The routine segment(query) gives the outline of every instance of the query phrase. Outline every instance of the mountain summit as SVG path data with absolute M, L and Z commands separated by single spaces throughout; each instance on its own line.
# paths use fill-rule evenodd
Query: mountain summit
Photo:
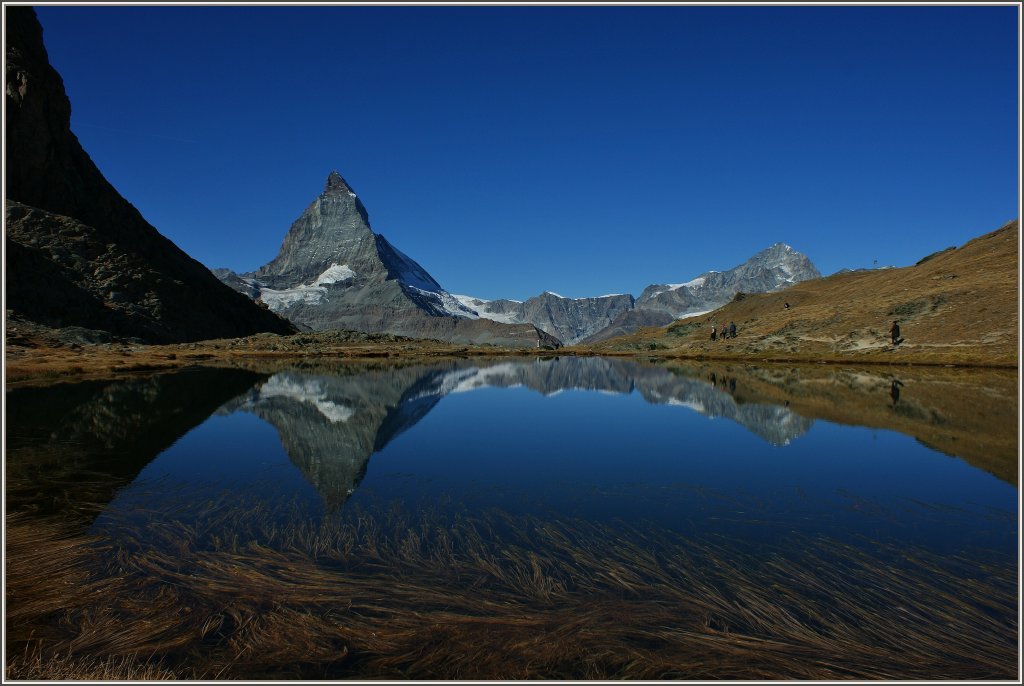
M 349 183 L 336 170 L 329 173 L 323 190 L 289 228 L 276 258 L 254 272 L 239 275 L 223 268 L 213 272 L 225 283 L 268 306 L 273 311 L 310 330 L 348 329 L 370 332 L 382 332 L 463 343 L 491 343 L 518 346 L 558 345 L 558 341 L 528 323 L 512 325 L 482 319 L 447 292 L 422 266 L 393 246 L 385 237 L 372 231 L 367 211 Z
M 345 192 L 354 197 L 356 195 L 341 175 L 335 170 L 329 174 L 325 188 L 324 194 L 339 193 Z

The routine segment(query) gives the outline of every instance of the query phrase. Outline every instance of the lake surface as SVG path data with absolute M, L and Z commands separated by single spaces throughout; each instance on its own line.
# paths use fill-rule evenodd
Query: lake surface
M 640 364 L 620 359 L 560 357 L 385 366 L 313 366 L 269 372 L 199 369 L 137 378 L 11 390 L 7 393 L 8 647 L 75 659 L 161 661 L 174 676 L 302 678 L 998 678 L 1017 677 L 1018 473 L 1016 372 Z M 58 583 L 71 590 L 63 602 L 48 601 Z M 38 551 L 64 550 L 51 561 Z

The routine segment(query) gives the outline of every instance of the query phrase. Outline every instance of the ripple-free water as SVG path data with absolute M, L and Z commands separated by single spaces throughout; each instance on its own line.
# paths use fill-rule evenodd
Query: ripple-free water
M 72 474 L 59 482 L 74 500 L 74 474 L 108 470 L 118 481 L 87 530 L 114 545 L 143 546 L 156 538 L 146 532 L 177 521 L 203 533 L 194 544 L 270 531 L 246 524 L 246 510 L 262 507 L 281 529 L 399 508 L 414 525 L 417 511 L 444 518 L 473 517 L 496 512 L 540 522 L 582 522 L 625 531 L 660 531 L 744 550 L 780 550 L 795 558 L 808 540 L 830 540 L 890 559 L 892 550 L 911 549 L 951 558 L 1015 565 L 1018 538 L 1017 485 L 896 430 L 907 416 L 921 416 L 949 433 L 959 420 L 930 408 L 929 398 L 915 396 L 915 379 L 904 374 L 899 398 L 885 393 L 889 377 L 880 372 L 875 396 L 865 398 L 876 426 L 860 426 L 865 410 L 841 422 L 806 417 L 770 393 L 749 391 L 756 377 L 644 365 L 620 360 L 568 357 L 480 362 L 463 361 L 389 369 L 340 368 L 332 371 L 287 371 L 268 374 L 200 370 L 52 392 L 63 399 L 47 402 L 46 391 L 9 392 L 8 405 L 25 403 L 8 429 L 13 450 L 7 473 L 24 474 L 28 457 L 41 451 L 74 453 L 57 467 Z M 833 418 L 843 409 L 840 401 L 824 413 Z M 16 507 L 29 505 L 28 496 L 15 494 Z M 210 411 L 195 410 L 200 397 Z M 1015 425 L 992 429 L 1015 433 Z

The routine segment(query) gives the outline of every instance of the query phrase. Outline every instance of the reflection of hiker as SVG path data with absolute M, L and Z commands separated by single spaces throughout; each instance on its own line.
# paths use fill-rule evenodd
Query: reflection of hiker
M 736 326 L 734 322 L 730 322 L 729 329 L 729 334 L 731 338 L 735 338 L 736 334 Z
M 893 400 L 894 405 L 899 401 L 900 393 L 899 387 L 905 385 L 897 379 L 893 379 L 891 385 L 891 389 L 890 394 Z
M 892 341 L 892 343 L 894 346 L 899 344 L 900 340 L 900 328 L 897 321 L 895 319 L 890 330 Z
M 734 394 L 735 394 L 736 388 L 736 382 L 735 378 L 731 378 L 730 380 L 729 378 L 729 384 L 730 392 Z
M 712 341 L 715 341 L 717 338 L 716 328 L 713 324 L 710 337 Z

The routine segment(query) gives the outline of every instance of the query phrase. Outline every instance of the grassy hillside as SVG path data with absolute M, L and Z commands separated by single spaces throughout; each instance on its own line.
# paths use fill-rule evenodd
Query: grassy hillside
M 645 352 L 668 356 L 806 361 L 848 361 L 1016 366 L 1018 362 L 1019 288 L 1019 221 L 1015 220 L 997 230 L 969 242 L 959 248 L 935 253 L 910 267 L 845 273 L 801 283 L 778 293 L 742 295 L 712 313 L 679 320 L 666 327 L 647 328 L 630 335 L 574 349 L 580 352 L 607 354 Z M 738 326 L 736 339 L 710 341 L 711 327 L 732 321 Z M 893 346 L 888 332 L 893 321 L 898 320 L 904 342 Z

